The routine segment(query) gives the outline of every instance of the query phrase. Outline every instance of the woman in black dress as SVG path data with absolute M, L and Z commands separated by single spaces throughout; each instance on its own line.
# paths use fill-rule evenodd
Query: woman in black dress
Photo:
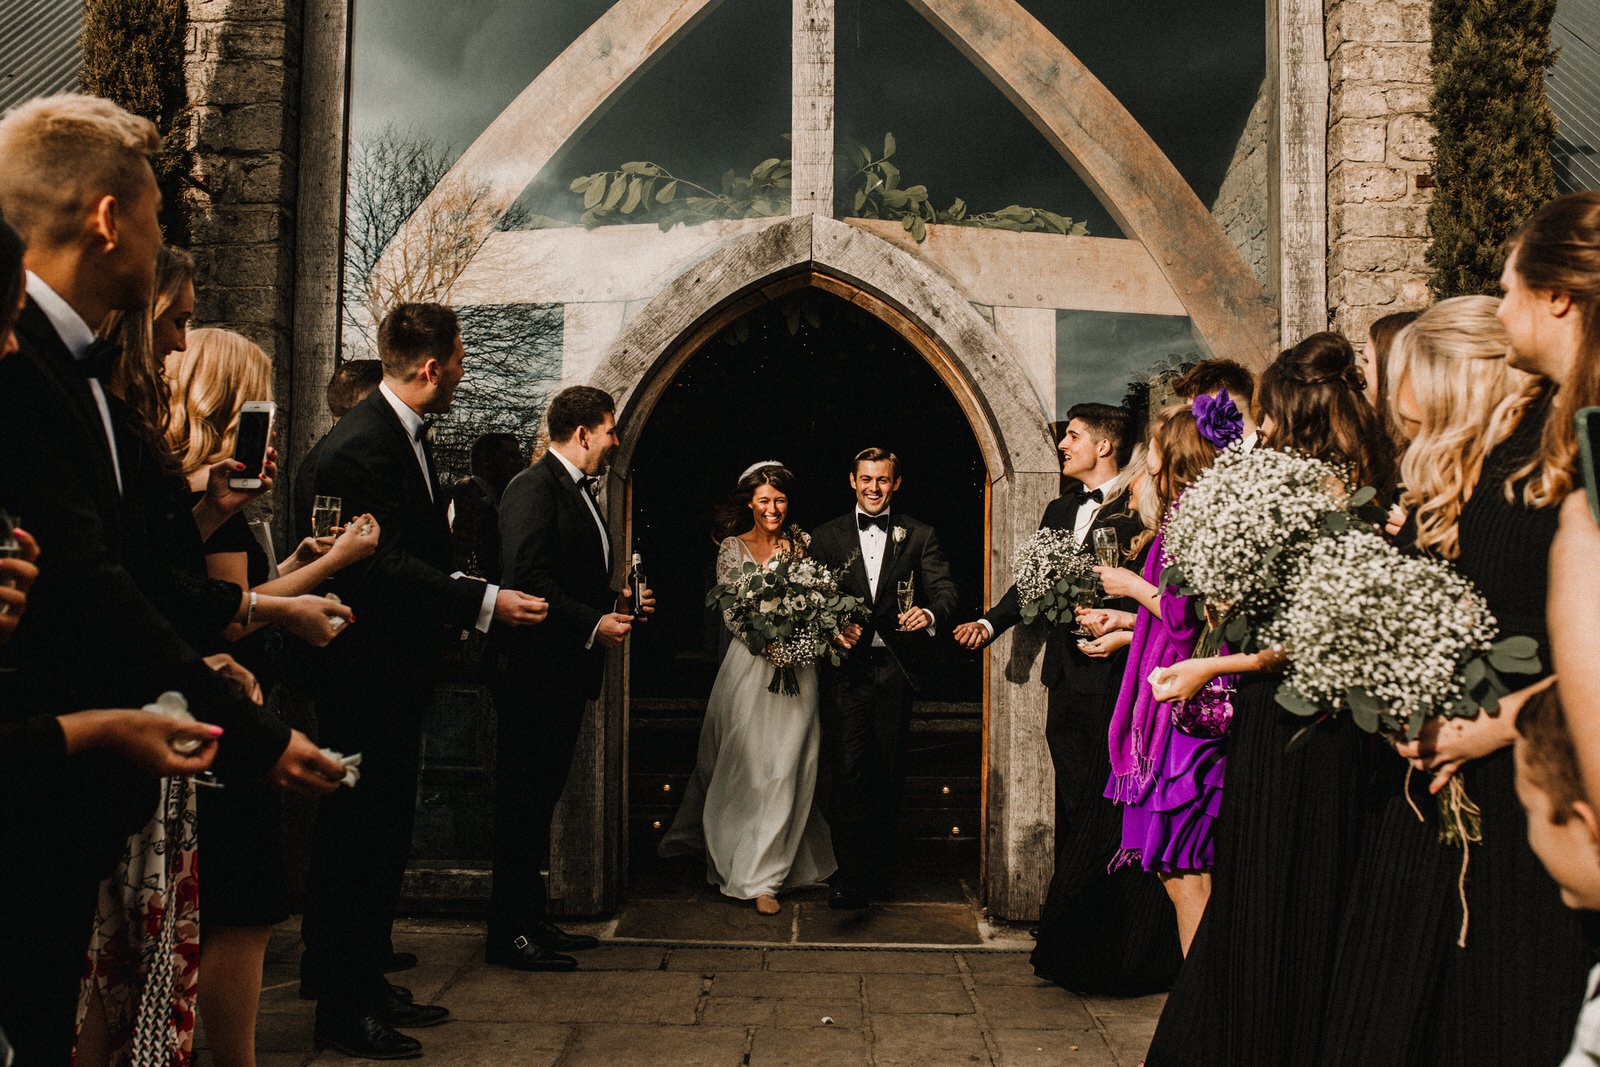
M 1307 722 L 1276 705 L 1270 653 L 1186 661 L 1169 669 L 1167 679 L 1175 696 L 1189 696 L 1217 674 L 1243 672 L 1234 702 L 1227 784 L 1216 828 L 1216 865 L 1209 905 L 1163 1012 L 1147 1060 L 1150 1067 L 1239 1064 L 1273 1067 L 1313 1063 L 1346 891 L 1360 845 L 1372 754 L 1372 740 L 1341 717 L 1314 725 L 1291 752 L 1285 749 Z M 1306 454 L 1348 469 L 1352 484 L 1389 488 L 1393 467 L 1374 411 L 1362 396 L 1362 379 L 1349 343 L 1340 335 L 1322 332 L 1287 350 L 1262 374 L 1256 394 L 1256 416 L 1264 446 Z
M 1570 352 L 1555 351 L 1525 319 L 1532 297 L 1517 266 L 1526 253 L 1550 255 L 1543 241 L 1570 248 L 1575 229 L 1537 218 L 1514 240 L 1503 283 L 1508 295 L 1498 308 L 1500 350 L 1513 349 L 1506 361 L 1542 377 L 1534 389 L 1507 401 L 1514 423 L 1508 435 L 1496 425 L 1487 428 L 1491 441 L 1502 438 L 1482 461 L 1481 473 L 1455 503 L 1454 537 L 1458 551 L 1422 523 L 1419 544 L 1455 558 L 1456 568 L 1482 591 L 1504 635 L 1523 634 L 1538 640 L 1543 671 L 1505 679 L 1516 691 L 1501 701 L 1497 716 L 1431 721 L 1419 742 L 1398 748 L 1422 774 L 1398 785 L 1382 807 L 1352 897 L 1327 1026 L 1329 1064 L 1400 1065 L 1557 1064 L 1567 1051 L 1589 962 L 1579 916 L 1562 905 L 1558 888 L 1527 845 L 1525 816 L 1514 792 L 1512 748 L 1517 711 L 1550 672 L 1545 613 L 1549 547 L 1555 533 L 1559 502 L 1573 486 L 1570 460 L 1552 459 L 1551 443 L 1570 439 L 1574 399 L 1566 385 L 1575 376 Z M 1465 875 L 1460 847 L 1440 845 L 1438 809 L 1423 786 L 1431 776 L 1434 791 L 1454 776 L 1481 811 L 1483 841 L 1472 846 Z

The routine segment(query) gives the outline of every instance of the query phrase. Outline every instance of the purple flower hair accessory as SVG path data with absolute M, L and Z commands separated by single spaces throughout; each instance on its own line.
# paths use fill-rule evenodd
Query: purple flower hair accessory
M 1191 412 L 1195 417 L 1200 435 L 1220 451 L 1241 438 L 1243 434 L 1243 418 L 1226 389 L 1214 396 L 1205 394 L 1196 397 L 1191 405 Z

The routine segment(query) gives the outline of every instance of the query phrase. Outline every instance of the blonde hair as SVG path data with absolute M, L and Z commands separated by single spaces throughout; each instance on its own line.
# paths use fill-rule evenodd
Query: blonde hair
M 127 203 L 136 199 L 147 181 L 154 181 L 147 157 L 161 146 L 156 125 L 105 99 L 77 94 L 60 94 L 26 101 L 6 113 L 0 124 L 0 211 L 31 247 L 43 249 L 62 246 L 77 237 L 84 217 L 102 197 L 109 195 Z
M 167 440 L 185 475 L 228 457 L 232 452 L 240 410 L 245 402 L 271 400 L 271 361 L 259 347 L 235 332 L 212 328 L 202 328 L 189 331 L 188 345 L 171 379 L 170 419 Z
M 1406 382 L 1415 400 L 1419 425 L 1401 460 L 1402 505 L 1416 517 L 1418 547 L 1432 549 L 1448 559 L 1459 553 L 1458 517 L 1479 479 L 1486 454 L 1508 435 L 1529 396 L 1542 380 L 1511 367 L 1505 358 L 1511 342 L 1496 314 L 1500 299 L 1488 296 L 1465 296 L 1440 301 L 1398 332 L 1392 342 L 1387 369 L 1390 416 L 1397 427 L 1408 425 L 1399 410 L 1398 395 Z

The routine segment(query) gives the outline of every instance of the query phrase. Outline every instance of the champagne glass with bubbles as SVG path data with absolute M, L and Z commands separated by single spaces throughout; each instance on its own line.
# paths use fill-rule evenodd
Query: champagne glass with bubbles
M 914 606 L 915 584 L 914 575 L 910 575 L 898 582 L 896 587 L 898 612 L 902 616 Z M 902 630 L 907 629 L 901 625 Z

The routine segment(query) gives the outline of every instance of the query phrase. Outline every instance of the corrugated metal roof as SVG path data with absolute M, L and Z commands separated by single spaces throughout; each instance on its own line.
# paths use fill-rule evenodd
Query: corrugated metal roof
M 27 98 L 76 89 L 81 65 L 81 38 L 84 0 L 4 0 L 0 5 L 0 113 Z
M 1560 0 L 1551 25 L 1552 44 L 1560 49 L 1560 56 L 1547 77 L 1548 96 L 1559 123 L 1558 141 L 1553 152 L 1558 188 L 1563 192 L 1581 189 L 1600 189 L 1600 0 Z

